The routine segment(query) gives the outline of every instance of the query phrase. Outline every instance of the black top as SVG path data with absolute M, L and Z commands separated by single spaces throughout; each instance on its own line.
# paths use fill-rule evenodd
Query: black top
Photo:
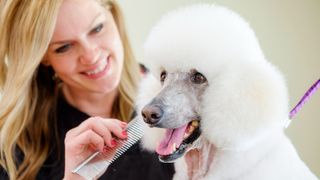
M 110 165 L 105 173 L 98 179 L 113 180 L 168 180 L 172 179 L 174 172 L 173 164 L 166 164 L 159 162 L 158 157 L 155 153 L 147 152 L 140 148 L 140 141 L 134 145 L 120 157 Z M 51 151 L 48 157 L 37 176 L 37 179 L 42 180 L 61 180 L 64 175 L 64 139 L 67 131 L 79 125 L 79 124 L 90 116 L 69 105 L 63 97 L 60 97 L 58 101 L 57 112 L 57 124 L 59 135 L 60 147 L 53 146 Z M 6 174 L 0 166 L 0 180 L 8 179 Z M 17 153 L 19 157 L 17 158 L 21 159 L 21 153 Z

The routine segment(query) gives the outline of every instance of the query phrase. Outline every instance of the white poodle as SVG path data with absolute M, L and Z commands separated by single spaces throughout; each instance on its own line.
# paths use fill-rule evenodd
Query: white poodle
M 145 64 L 150 70 L 150 75 L 143 81 L 138 98 L 138 108 L 144 120 L 148 124 L 143 142 L 145 148 L 152 150 L 156 149 L 162 162 L 175 162 L 176 173 L 173 179 L 209 179 L 282 180 L 310 180 L 317 179 L 299 157 L 294 147 L 284 133 L 284 125 L 288 119 L 288 97 L 285 82 L 279 71 L 265 59 L 254 33 L 247 23 L 240 16 L 225 8 L 213 5 L 196 5 L 189 7 L 183 8 L 168 14 L 154 27 L 145 44 Z

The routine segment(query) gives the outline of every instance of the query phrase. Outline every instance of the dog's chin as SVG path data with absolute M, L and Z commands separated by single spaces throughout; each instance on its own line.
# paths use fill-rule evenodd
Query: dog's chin
M 158 153 L 160 162 L 169 163 L 173 162 L 183 156 L 189 149 L 193 147 L 193 145 L 200 136 L 201 134 L 200 125 L 200 121 L 198 120 L 194 120 L 186 124 L 179 128 L 173 129 L 167 129 L 166 131 L 166 135 L 157 148 L 156 152 Z

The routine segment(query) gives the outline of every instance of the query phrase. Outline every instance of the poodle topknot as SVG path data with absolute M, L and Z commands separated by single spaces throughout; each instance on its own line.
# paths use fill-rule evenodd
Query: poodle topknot
M 209 84 L 208 88 L 203 96 L 202 119 L 212 119 L 212 121 L 203 121 L 203 129 L 210 128 L 210 132 L 203 131 L 218 146 L 227 148 L 232 147 L 240 148 L 251 144 L 257 138 L 264 135 L 265 131 L 274 128 L 282 129 L 288 118 L 288 98 L 287 91 L 283 77 L 275 67 L 266 60 L 255 35 L 249 24 L 238 15 L 226 8 L 219 6 L 202 4 L 182 8 L 172 12 L 163 17 L 155 26 L 152 30 L 147 39 L 144 46 L 145 57 L 143 62 L 150 70 L 155 77 L 159 78 L 162 70 L 165 69 L 169 71 L 187 71 L 191 68 L 195 68 L 207 77 Z

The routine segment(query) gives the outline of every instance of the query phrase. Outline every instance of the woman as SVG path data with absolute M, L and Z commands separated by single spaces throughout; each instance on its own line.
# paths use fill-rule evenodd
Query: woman
M 47 1 L 10 0 L 1 2 L 0 37 L 0 92 L 1 96 L 0 107 L 0 158 L 1 162 L 0 179 L 81 179 L 79 175 L 70 172 L 93 151 L 103 151 L 106 146 L 112 147 L 116 146 L 116 138 L 125 139 L 127 135 L 125 130 L 126 124 L 133 116 L 133 104 L 139 79 L 139 67 L 133 57 L 125 31 L 120 9 L 114 1 L 94 0 L 53 0 Z M 171 179 L 174 170 L 172 164 L 160 164 L 156 156 L 141 150 L 137 143 L 107 169 L 102 178 L 106 179 Z

